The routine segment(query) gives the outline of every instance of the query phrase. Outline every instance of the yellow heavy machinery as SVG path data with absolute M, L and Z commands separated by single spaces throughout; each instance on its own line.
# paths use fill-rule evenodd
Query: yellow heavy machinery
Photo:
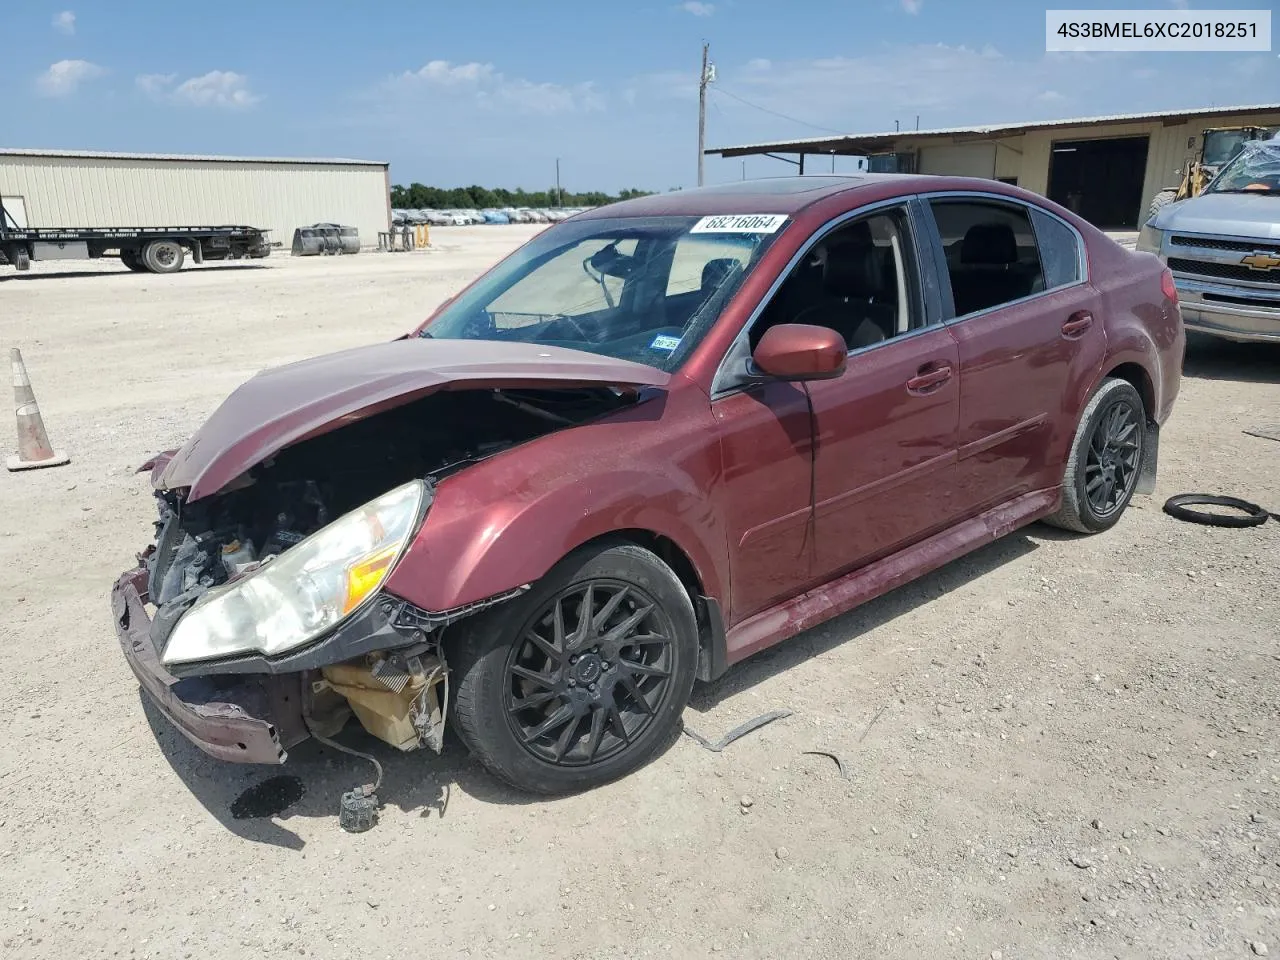
M 1266 127 L 1221 127 L 1204 130 L 1200 140 L 1200 151 L 1188 161 L 1180 172 L 1181 179 L 1178 186 L 1166 188 L 1156 193 L 1151 202 L 1148 213 L 1148 219 L 1169 203 L 1198 196 L 1222 167 L 1239 153 L 1246 143 L 1255 140 L 1267 139 L 1271 133 Z

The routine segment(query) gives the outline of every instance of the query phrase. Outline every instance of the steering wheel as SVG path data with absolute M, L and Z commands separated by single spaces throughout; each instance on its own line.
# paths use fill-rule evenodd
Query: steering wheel
M 573 327 L 583 341 L 588 342 L 594 342 L 592 337 L 579 321 L 569 315 L 563 314 L 556 314 L 548 319 L 547 327 L 564 320 Z M 545 339 L 541 334 L 537 339 Z

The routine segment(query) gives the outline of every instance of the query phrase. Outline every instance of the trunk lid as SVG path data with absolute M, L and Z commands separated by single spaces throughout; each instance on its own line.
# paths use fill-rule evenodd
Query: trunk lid
M 528 343 L 410 338 L 351 349 L 263 371 L 235 390 L 152 479 L 157 489 L 187 488 L 189 502 L 211 495 L 252 467 L 290 445 L 442 390 L 606 386 L 620 389 L 667 385 L 670 375 L 654 367 L 565 348 Z

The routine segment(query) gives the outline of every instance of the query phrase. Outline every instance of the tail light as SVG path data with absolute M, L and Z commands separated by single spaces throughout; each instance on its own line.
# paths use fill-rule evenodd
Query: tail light
M 1162 273 L 1161 278 L 1161 289 L 1166 299 L 1177 302 L 1178 298 L 1178 292 L 1171 269 L 1165 268 Z

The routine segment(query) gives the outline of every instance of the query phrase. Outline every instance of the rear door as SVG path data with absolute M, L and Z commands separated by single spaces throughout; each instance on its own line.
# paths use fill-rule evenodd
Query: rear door
M 967 517 L 1026 493 L 1059 485 L 1079 412 L 1073 399 L 1099 374 L 1106 347 L 1098 295 L 1087 281 L 1087 264 L 1082 237 L 1068 223 L 1037 207 L 995 195 L 969 193 L 931 196 L 927 203 L 933 219 L 934 251 L 949 316 L 947 323 L 958 344 L 960 386 L 956 484 L 963 512 Z

